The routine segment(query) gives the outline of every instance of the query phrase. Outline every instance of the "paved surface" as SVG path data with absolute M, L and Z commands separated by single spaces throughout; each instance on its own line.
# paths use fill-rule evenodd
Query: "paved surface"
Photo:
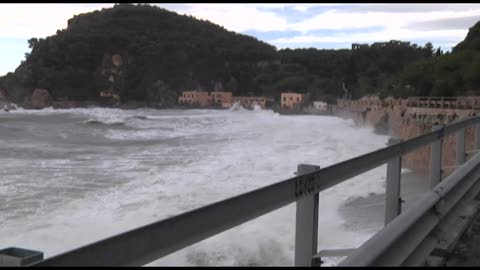
M 358 198 L 347 203 L 341 207 L 340 212 L 348 220 L 347 222 L 354 230 L 362 229 L 373 233 L 378 229 L 383 227 L 384 220 L 385 194 L 373 194 L 364 198 Z M 441 265 L 450 266 L 480 266 L 480 212 L 455 246 L 453 252 L 442 256 L 442 260 Z M 409 172 L 407 173 L 402 173 L 401 180 L 401 197 L 406 201 L 402 206 L 402 210 L 404 211 L 413 205 L 423 196 L 426 191 L 430 189 L 428 177 Z
M 458 266 L 462 267 L 475 266 L 480 266 L 480 212 L 475 218 L 470 226 L 460 239 L 456 246 L 451 254 L 447 257 L 446 266 Z
M 343 205 L 340 209 L 340 213 L 346 220 L 345 225 L 347 229 L 357 230 L 363 230 L 371 232 L 375 232 L 384 226 L 385 206 L 385 193 L 381 194 L 372 194 L 367 197 L 354 199 Z M 402 212 L 407 209 L 420 199 L 429 188 L 429 181 L 427 176 L 418 175 L 411 172 L 407 172 L 401 174 L 401 196 L 404 201 L 402 205 Z
M 383 227 L 384 218 L 385 194 L 372 194 L 367 197 L 353 199 L 340 208 L 341 215 L 346 219 L 347 229 L 369 231 L 373 233 Z M 454 247 L 452 252 L 440 255 L 441 260 L 440 265 L 447 266 L 458 266 L 463 267 L 480 266 L 480 211 Z M 401 197 L 406 201 L 402 206 L 403 211 L 413 205 L 424 195 L 425 191 L 429 190 L 429 183 L 428 176 L 423 176 L 409 172 L 407 173 L 402 173 L 401 180 Z M 475 199 L 480 200 L 480 195 Z

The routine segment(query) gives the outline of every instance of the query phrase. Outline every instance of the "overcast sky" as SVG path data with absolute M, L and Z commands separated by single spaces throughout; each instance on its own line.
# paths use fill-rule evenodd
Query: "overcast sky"
M 422 45 L 429 41 L 433 43 L 435 48 L 440 47 L 445 50 L 449 50 L 459 42 L 464 39 L 470 27 L 480 20 L 480 4 L 154 4 L 181 14 L 188 14 L 200 19 L 205 19 L 220 25 L 232 31 L 254 36 L 279 48 L 296 48 L 309 47 L 334 49 L 351 47 L 351 43 L 371 43 L 379 41 L 399 40 L 408 41 Z M 42 38 L 55 34 L 58 29 L 66 28 L 68 19 L 77 14 L 112 7 L 114 4 L 0 4 L 0 76 L 14 70 L 25 57 L 25 52 L 31 52 L 26 41 L 32 37 Z

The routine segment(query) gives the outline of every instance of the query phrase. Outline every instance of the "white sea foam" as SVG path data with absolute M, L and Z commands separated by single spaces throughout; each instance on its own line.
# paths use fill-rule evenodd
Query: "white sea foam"
M 239 102 L 235 102 L 229 109 L 229 111 L 246 111 L 246 110 Z
M 262 110 L 261 106 L 257 104 L 254 104 L 253 108 L 255 111 L 259 111 Z
M 77 124 L 79 130 L 84 130 L 84 121 L 95 119 L 104 123 L 122 121 L 130 128 L 126 130 L 108 126 L 102 132 L 108 143 L 117 143 L 115 148 L 107 144 L 92 147 L 64 148 L 63 159 L 27 160 L 0 157 L 0 172 L 4 172 L 4 181 L 0 185 L 0 194 L 8 194 L 0 211 L 0 216 L 4 214 L 0 236 L 3 246 L 15 246 L 45 251 L 46 257 L 125 231 L 292 177 L 298 164 L 316 164 L 324 167 L 385 146 L 387 136 L 375 135 L 371 128 L 356 128 L 350 120 L 319 116 L 280 116 L 270 111 L 222 111 L 200 110 L 174 111 L 98 109 L 86 109 L 27 111 L 22 113 L 54 116 L 58 114 L 81 117 Z M 296 205 L 292 204 L 158 260 L 150 265 L 292 265 L 293 261 Z M 377 228 L 375 224 L 369 224 L 350 230 L 345 227 L 345 220 L 338 212 L 339 207 L 350 198 L 384 192 L 385 167 L 382 166 L 320 193 L 319 249 L 346 248 L 356 247 L 368 238 Z M 137 143 L 170 137 L 176 141 L 141 144 Z M 18 149 L 37 149 L 18 144 Z M 56 152 L 65 146 L 55 145 Z M 328 264 L 336 263 L 332 259 Z M 135 145 L 128 141 L 135 140 Z

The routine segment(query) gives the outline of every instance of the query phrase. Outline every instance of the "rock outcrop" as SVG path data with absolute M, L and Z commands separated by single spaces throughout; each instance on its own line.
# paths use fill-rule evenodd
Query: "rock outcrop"
M 97 69 L 96 74 L 96 78 L 99 79 L 104 87 L 100 92 L 100 98 L 105 101 L 109 101 L 113 104 L 118 104 L 121 99 L 121 92 L 126 88 L 126 82 L 124 76 L 124 69 L 126 65 L 125 61 L 126 59 L 119 54 L 114 54 L 106 53 L 103 57 L 101 65 Z
M 4 108 L 4 105 L 5 107 L 7 103 L 6 99 L 6 95 L 5 93 L 6 91 L 0 88 L 0 109 Z
M 34 109 L 41 109 L 52 106 L 52 99 L 50 93 L 45 89 L 35 89 L 30 99 L 30 104 L 28 105 Z
M 7 111 L 15 110 L 18 108 L 16 104 L 12 103 L 9 101 L 7 92 L 4 89 L 0 88 L 0 111 L 4 111 L 9 112 Z
M 7 99 L 7 95 L 5 90 L 1 88 L 0 89 L 0 101 L 6 101 Z

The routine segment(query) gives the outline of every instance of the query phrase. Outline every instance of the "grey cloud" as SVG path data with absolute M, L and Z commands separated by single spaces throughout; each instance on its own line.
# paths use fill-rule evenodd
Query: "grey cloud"
M 404 3 L 406 4 L 359 4 L 350 6 L 350 11 L 371 12 L 400 12 L 398 13 L 407 12 L 414 12 L 449 11 L 465 11 L 473 9 L 480 9 L 480 4 L 414 4 L 410 4 Z
M 434 20 L 419 22 L 414 22 L 407 25 L 407 27 L 412 29 L 419 30 L 426 30 L 424 31 L 433 30 L 441 30 L 464 29 L 471 27 L 480 20 L 480 15 L 475 16 L 461 17 Z

